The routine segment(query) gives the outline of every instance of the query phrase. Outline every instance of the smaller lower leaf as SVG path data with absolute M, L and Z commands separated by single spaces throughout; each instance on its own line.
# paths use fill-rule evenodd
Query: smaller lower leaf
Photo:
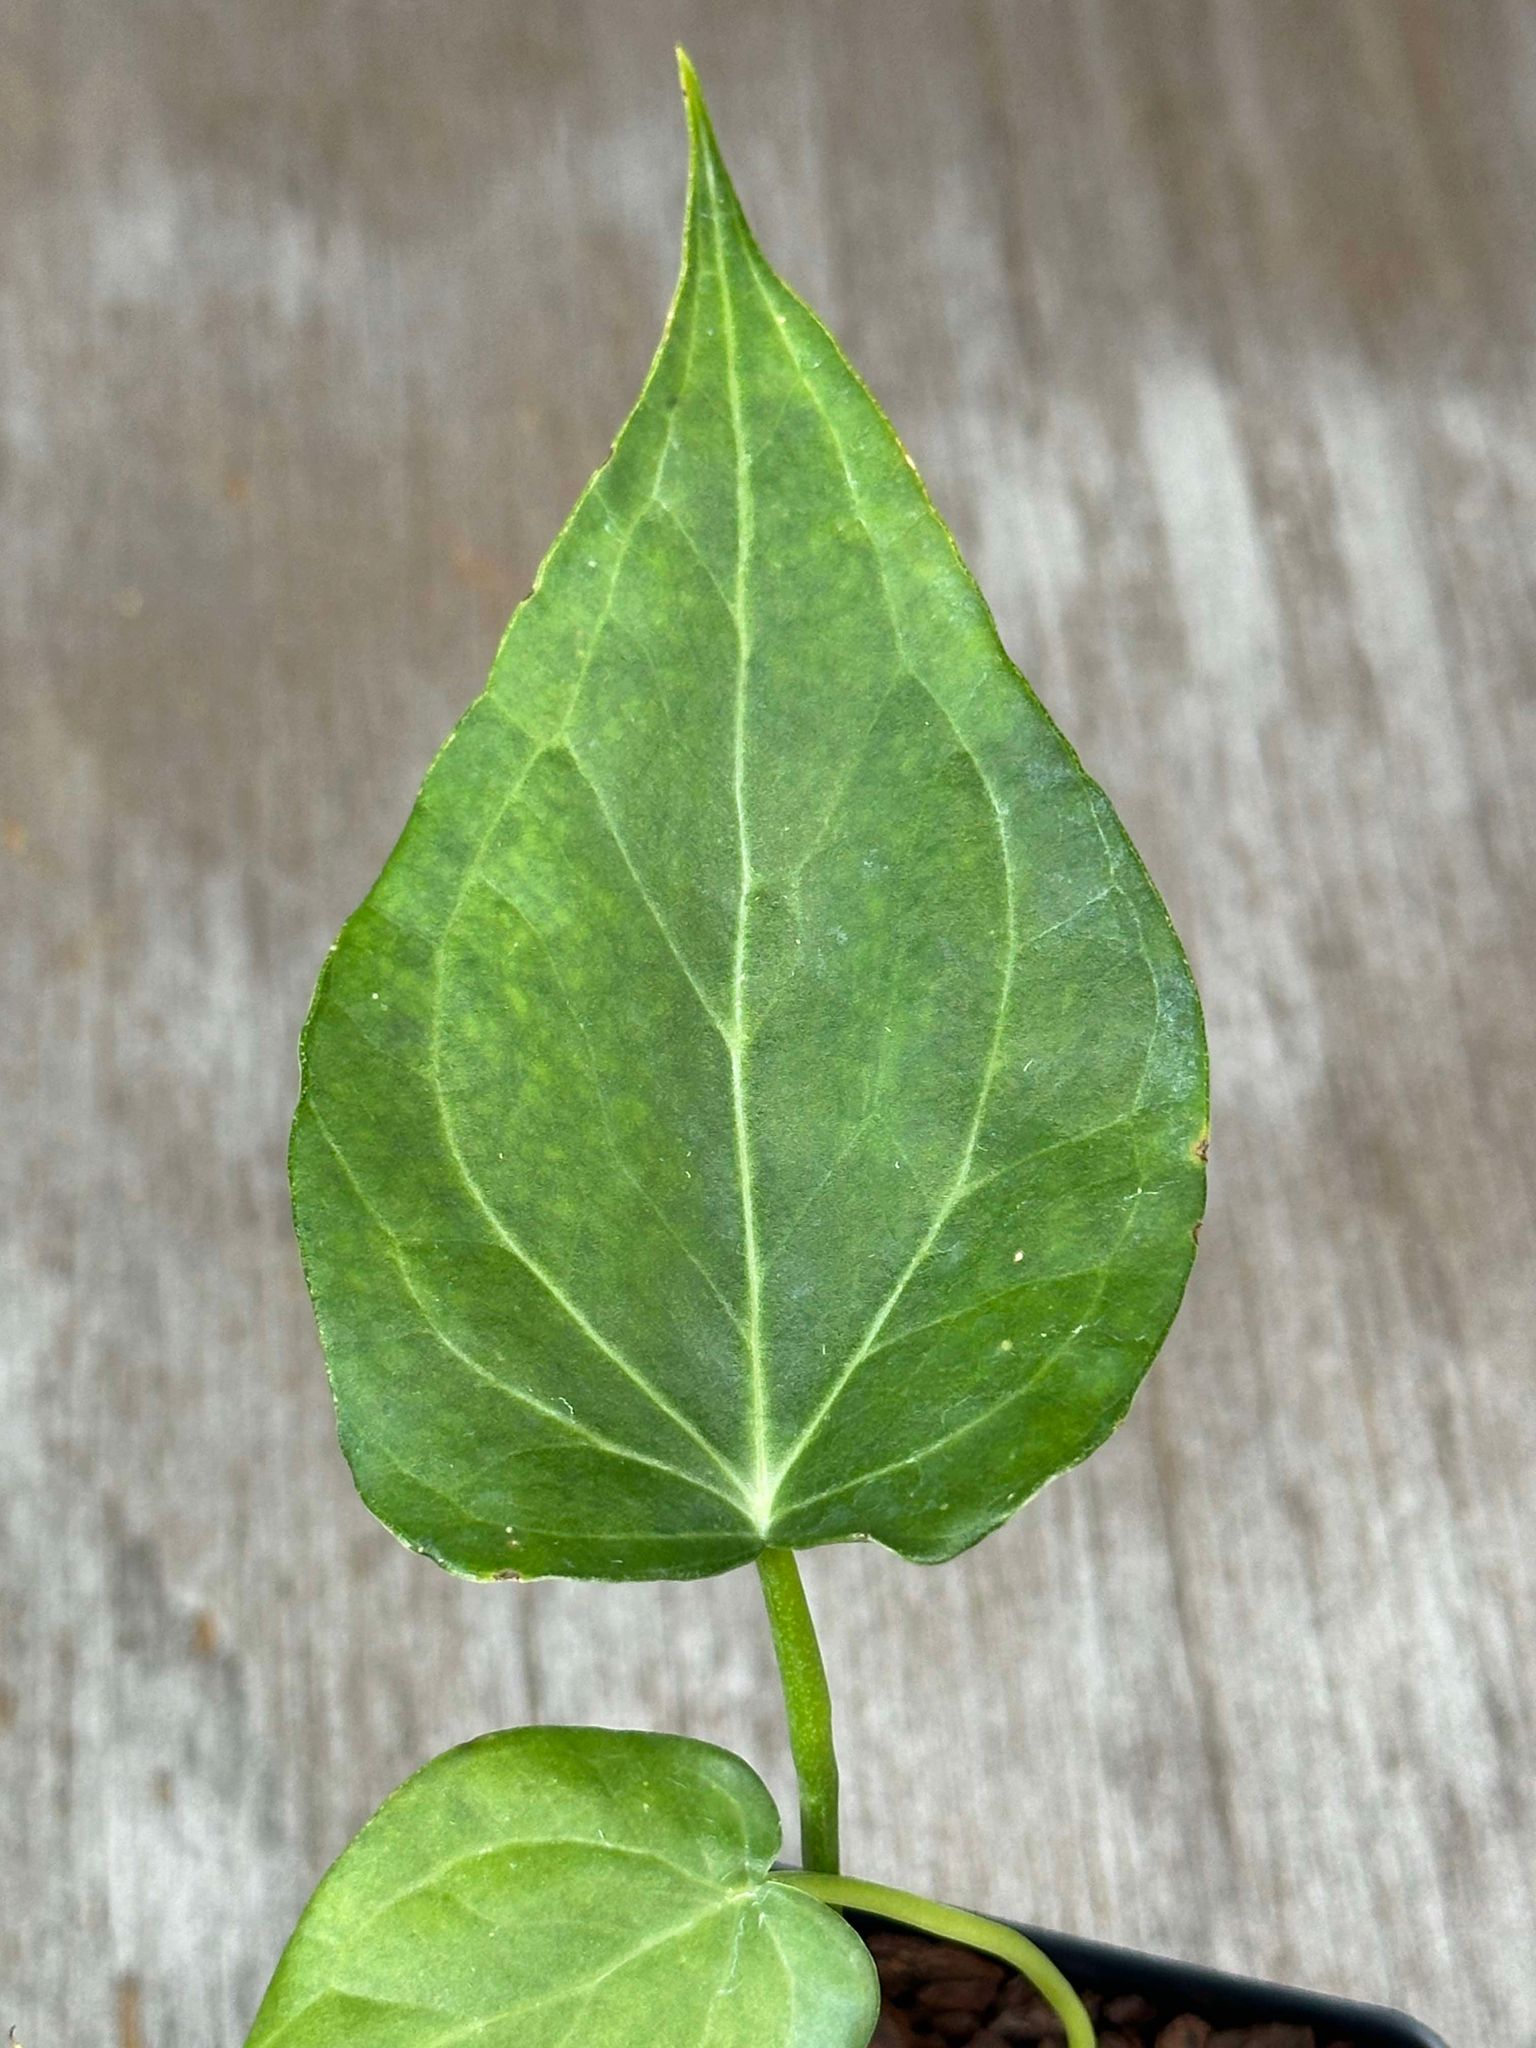
M 391 1796 L 324 1877 L 288 1945 L 247 2040 L 251 2048 L 635 2048 L 865 2048 L 878 2014 L 878 1988 L 868 1950 L 833 1910 L 772 1876 L 781 1828 L 770 1794 L 746 1763 L 717 1747 L 679 1737 L 590 1729 L 530 1728 L 489 1735 L 434 1760 Z

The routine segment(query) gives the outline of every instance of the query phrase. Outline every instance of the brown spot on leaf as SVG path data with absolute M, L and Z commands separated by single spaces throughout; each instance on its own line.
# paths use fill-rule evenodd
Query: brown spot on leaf
M 1209 1135 L 1207 1134 L 1199 1139 L 1192 1148 L 1194 1157 L 1202 1164 L 1208 1162 L 1209 1152 Z

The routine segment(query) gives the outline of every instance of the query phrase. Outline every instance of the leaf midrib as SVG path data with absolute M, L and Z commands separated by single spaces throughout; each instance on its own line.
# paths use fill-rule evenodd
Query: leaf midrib
M 768 1474 L 767 1409 L 761 1326 L 762 1281 L 745 1079 L 747 932 L 753 881 L 745 786 L 747 680 L 752 646 L 747 607 L 747 570 L 754 533 L 753 510 L 737 355 L 738 349 L 733 296 L 726 270 L 720 194 L 712 157 L 706 153 L 705 168 L 709 189 L 729 407 L 735 452 L 736 486 L 736 563 L 734 609 L 737 643 L 733 730 L 733 791 L 739 846 L 740 873 L 732 967 L 732 1030 L 728 1048 L 732 1093 L 733 1132 L 742 1216 L 744 1275 L 747 1300 L 746 1339 L 750 1400 L 750 1425 L 754 1463 L 749 1504 L 764 1538 L 771 1530 L 775 1489 Z

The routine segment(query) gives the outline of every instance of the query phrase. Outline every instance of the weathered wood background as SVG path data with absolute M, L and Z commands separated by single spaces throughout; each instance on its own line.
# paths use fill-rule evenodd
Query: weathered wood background
M 787 1792 L 786 1753 L 752 1576 L 695 1588 L 466 1587 L 396 1548 L 349 1492 L 291 1239 L 282 1166 L 297 1026 L 323 949 L 388 850 L 428 757 L 481 680 L 501 624 L 641 380 L 671 284 L 685 165 L 670 45 L 691 44 L 767 250 L 831 319 L 903 431 L 1030 672 L 1126 815 L 1189 941 L 1209 1007 L 1217 1083 L 1213 1200 L 1197 1282 L 1161 1366 L 1116 1442 L 974 1554 L 938 1573 L 845 1549 L 810 1561 L 837 1682 L 856 1867 L 1047 1922 L 1409 2004 L 1465 2047 L 1536 2039 L 1534 1140 L 1536 1133 L 1536 317 L 1536 9 L 1514 0 L 451 0 L 8 0 L 0 27 L 0 640 L 4 680 L 4 1456 L 0 1471 L 0 2017 L 31 2047 L 234 2048 L 311 1881 L 388 1787 L 444 1744 L 528 1716 L 676 1727 L 741 1746 Z

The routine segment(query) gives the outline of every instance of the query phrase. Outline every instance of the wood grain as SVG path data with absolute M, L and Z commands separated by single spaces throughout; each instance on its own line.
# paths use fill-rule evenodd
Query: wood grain
M 1536 13 L 1516 0 L 680 0 L 134 0 L 11 0 L 0 27 L 0 650 L 4 681 L 4 1484 L 0 1492 L 0 2013 L 30 2047 L 234 2048 L 311 1881 L 387 1788 L 439 1746 L 527 1716 L 679 1728 L 738 1745 L 787 1793 L 787 1758 L 751 1576 L 690 1588 L 465 1587 L 399 1550 L 350 1495 L 286 1218 L 283 1159 L 297 1025 L 324 947 L 389 848 L 427 758 L 483 676 L 499 628 L 642 377 L 671 281 L 684 168 L 670 43 L 689 41 L 768 251 L 829 317 L 889 408 L 994 602 L 1006 637 L 1124 813 L 1188 938 L 1208 1003 L 1217 1083 L 1213 1207 L 1192 1297 L 1147 1391 L 1114 1444 L 976 1552 L 940 1573 L 848 1549 L 809 1560 L 841 1703 L 850 1859 L 859 1870 L 1059 1925 L 1410 2005 L 1462 2043 L 1536 2039 L 1536 1559 L 1531 1281 L 1536 1243 L 1536 593 L 1533 589 Z

